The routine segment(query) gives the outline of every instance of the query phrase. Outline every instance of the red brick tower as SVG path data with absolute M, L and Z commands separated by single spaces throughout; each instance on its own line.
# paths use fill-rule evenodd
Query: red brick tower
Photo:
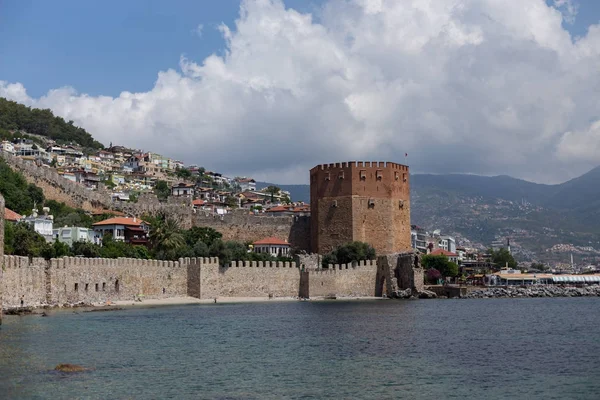
M 371 244 L 379 254 L 388 254 L 411 250 L 410 233 L 410 199 L 409 170 L 408 166 L 389 162 L 344 162 L 340 163 L 318 165 L 310 170 L 311 240 L 312 251 L 321 254 L 328 253 L 337 246 L 353 241 L 362 241 Z

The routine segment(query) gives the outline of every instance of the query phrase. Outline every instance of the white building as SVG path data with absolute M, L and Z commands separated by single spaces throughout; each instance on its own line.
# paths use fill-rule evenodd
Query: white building
M 440 236 L 438 242 L 438 247 L 449 252 L 456 253 L 456 241 L 453 237 L 447 236 Z
M 53 241 L 53 215 L 47 215 L 39 216 L 34 209 L 32 215 L 22 218 L 21 221 L 27 223 L 33 227 L 34 231 L 41 235 L 45 238 L 48 243 Z M 46 207 L 45 211 L 48 210 Z
M 2 151 L 15 155 L 15 150 L 14 146 L 11 142 L 7 141 L 2 141 Z
M 239 178 L 235 181 L 239 184 L 239 186 L 242 192 L 247 191 L 256 191 L 256 182 L 254 179 L 248 178 Z
M 280 256 L 288 256 L 290 251 L 290 244 L 287 242 L 277 238 L 273 237 L 267 237 L 269 238 L 262 239 L 253 243 L 253 251 L 256 253 L 267 253 L 275 257 Z
M 194 187 L 196 187 L 192 184 L 180 183 L 179 184 L 174 186 L 171 188 L 171 192 L 172 196 L 177 197 L 190 197 L 194 196 L 195 191 Z
M 75 242 L 93 242 L 99 245 L 100 241 L 100 235 L 94 233 L 94 230 L 92 229 L 81 227 L 68 227 L 67 226 L 60 228 L 53 230 L 53 235 L 54 239 L 60 242 L 65 243 L 70 246 Z

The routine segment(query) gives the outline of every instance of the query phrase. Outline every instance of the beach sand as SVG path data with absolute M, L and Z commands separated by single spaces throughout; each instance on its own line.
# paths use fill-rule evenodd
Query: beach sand
M 155 299 L 143 299 L 141 302 L 132 300 L 127 300 L 113 301 L 109 303 L 95 303 L 94 306 L 98 307 L 111 306 L 115 306 L 119 307 L 130 306 L 138 307 L 151 306 L 186 305 L 191 304 L 215 304 L 215 299 L 199 299 L 192 297 L 171 297 L 173 298 Z M 298 297 L 276 297 L 272 298 L 264 297 L 218 297 L 216 303 L 218 304 L 247 303 L 278 302 L 301 301 Z M 345 298 L 338 298 L 338 300 L 372 300 L 376 299 L 380 300 L 382 298 L 370 297 L 349 297 Z M 309 301 L 316 301 L 327 300 L 323 298 L 314 298 Z

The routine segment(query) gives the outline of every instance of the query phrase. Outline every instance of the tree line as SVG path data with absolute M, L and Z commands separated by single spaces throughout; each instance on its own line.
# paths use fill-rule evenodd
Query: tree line
M 13 101 L 8 100 L 0 97 L 0 130 L 9 131 L 22 131 L 47 137 L 63 144 L 74 142 L 84 147 L 94 149 L 100 149 L 104 146 L 97 141 L 83 128 L 75 126 L 73 121 L 66 121 L 60 117 L 54 116 L 51 110 L 31 108 Z

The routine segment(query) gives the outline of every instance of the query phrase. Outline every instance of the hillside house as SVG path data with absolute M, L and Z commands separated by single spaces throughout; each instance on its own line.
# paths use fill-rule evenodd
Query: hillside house
M 253 243 L 253 252 L 258 253 L 266 253 L 271 255 L 275 257 L 280 256 L 288 256 L 290 252 L 290 244 L 286 241 L 273 237 L 269 237 L 264 239 L 259 240 Z
M 141 219 L 125 217 L 113 217 L 93 224 L 93 230 L 101 239 L 108 234 L 112 236 L 113 240 L 139 245 L 147 245 L 148 243 L 149 224 Z
M 171 187 L 171 195 L 175 197 L 190 197 L 194 196 L 195 192 L 195 185 L 191 184 L 184 183 L 180 183 Z
M 436 249 L 429 254 L 433 256 L 438 256 L 443 255 L 447 257 L 449 261 L 456 263 L 458 263 L 458 256 L 456 253 L 447 251 L 448 250 L 440 249 Z

